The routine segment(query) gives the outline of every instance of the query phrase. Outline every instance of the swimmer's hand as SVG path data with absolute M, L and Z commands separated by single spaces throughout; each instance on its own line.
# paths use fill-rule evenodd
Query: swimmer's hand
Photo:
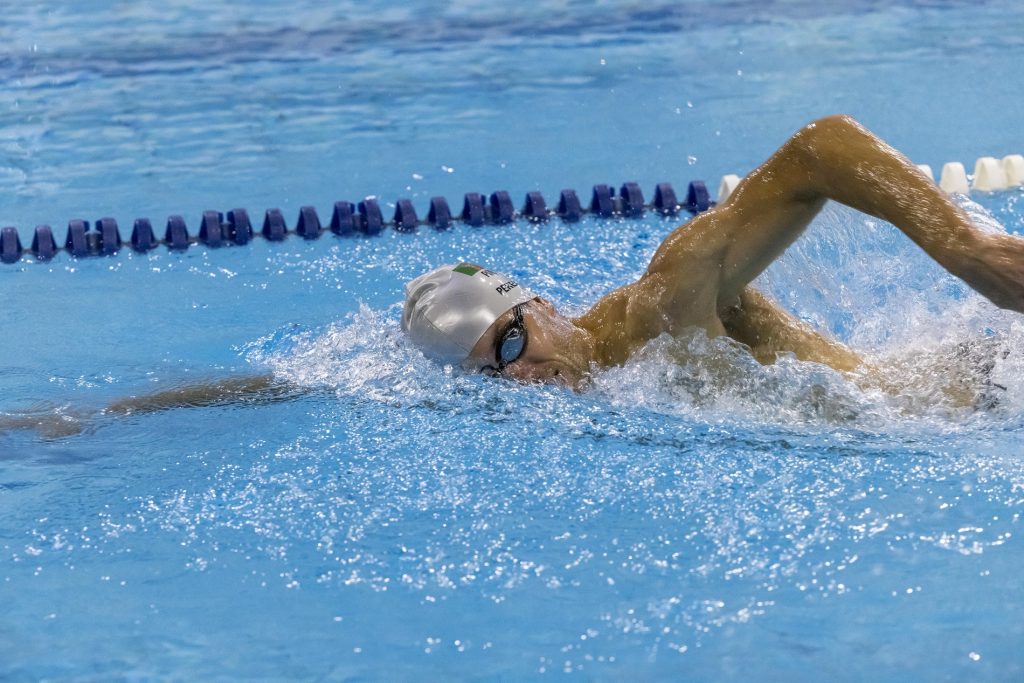
M 1002 308 L 1024 313 L 1024 238 L 1009 235 L 993 233 L 979 233 L 975 237 L 977 243 L 963 254 L 962 265 L 949 267 L 951 271 L 958 275 L 969 285 L 996 305 Z
M 34 432 L 41 438 L 45 440 L 56 440 L 77 435 L 85 430 L 89 424 L 90 414 L 83 412 L 75 411 L 45 403 L 41 403 L 28 410 L 18 413 L 10 413 L 0 414 L 0 434 L 8 431 L 23 430 L 29 430 Z
M 110 417 L 139 415 L 183 408 L 235 405 L 259 405 L 299 398 L 309 391 L 281 381 L 269 374 L 243 377 L 233 377 L 201 383 L 180 385 L 152 393 L 117 400 L 98 412 L 72 409 L 43 402 L 25 411 L 16 413 L 0 413 L 0 433 L 18 430 L 31 430 L 47 441 L 70 437 L 94 428 L 104 419 Z

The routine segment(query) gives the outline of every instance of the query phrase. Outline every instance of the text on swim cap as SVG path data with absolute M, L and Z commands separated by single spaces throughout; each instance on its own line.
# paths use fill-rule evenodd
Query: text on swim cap
M 517 281 L 509 280 L 496 287 L 495 291 L 500 294 L 503 295 L 509 292 L 518 286 Z

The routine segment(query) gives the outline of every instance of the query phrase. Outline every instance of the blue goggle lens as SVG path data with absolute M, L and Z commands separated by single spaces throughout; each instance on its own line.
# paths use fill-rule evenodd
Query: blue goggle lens
M 521 328 L 513 328 L 506 333 L 501 343 L 499 353 L 499 359 L 502 365 L 511 363 L 518 359 L 523 352 L 526 338 Z

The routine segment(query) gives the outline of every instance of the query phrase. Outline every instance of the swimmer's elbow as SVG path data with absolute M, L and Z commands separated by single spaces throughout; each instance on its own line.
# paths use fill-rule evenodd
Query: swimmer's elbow
M 835 114 L 819 118 L 807 124 L 794 137 L 811 138 L 832 137 L 866 133 L 866 129 L 854 118 L 847 114 Z
M 850 188 L 857 186 L 858 180 L 855 176 L 854 170 L 867 160 L 878 159 L 878 153 L 883 149 L 881 141 L 852 117 L 845 114 L 836 114 L 817 119 L 806 125 L 790 138 L 780 151 L 789 172 L 791 199 L 805 203 L 820 202 L 827 198 L 849 203 L 838 195 L 849 194 Z
M 807 124 L 792 136 L 787 146 L 792 148 L 793 153 L 797 154 L 811 167 L 830 156 L 830 151 L 849 144 L 855 140 L 871 137 L 871 133 L 852 117 L 846 114 L 836 114 L 817 119 Z

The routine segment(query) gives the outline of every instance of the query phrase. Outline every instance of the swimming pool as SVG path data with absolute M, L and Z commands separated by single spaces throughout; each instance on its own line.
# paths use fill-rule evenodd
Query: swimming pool
M 833 205 L 763 282 L 787 307 L 875 356 L 894 359 L 917 384 L 895 399 L 861 390 L 817 366 L 788 361 L 762 369 L 727 344 L 700 338 L 657 342 L 627 366 L 604 373 L 584 395 L 463 376 L 428 363 L 402 340 L 397 322 L 402 283 L 429 267 L 461 257 L 495 265 L 574 312 L 639 271 L 674 222 L 649 213 L 641 219 L 455 229 L 249 246 L 35 263 L 0 267 L 5 338 L 0 411 L 87 414 L 118 398 L 181 383 L 269 369 L 309 390 L 295 400 L 85 420 L 84 434 L 56 440 L 17 430 L 0 438 L 0 678 L 519 679 L 568 674 L 581 679 L 1019 680 L 1024 665 L 1020 525 L 1024 486 L 1020 319 L 979 302 L 886 226 Z M 514 196 L 635 180 L 645 188 L 748 171 L 800 125 L 827 112 L 848 111 L 922 164 L 1020 152 L 1021 8 L 1011 3 L 788 3 L 538 4 L 512 11 L 485 3 L 343 4 L 326 10 L 315 3 L 176 4 L 166 9 L 44 2 L 7 10 L 0 57 L 5 93 L 0 121 L 0 220 L 30 238 L 34 224 L 81 218 L 185 215 L 193 229 L 204 209 L 281 207 L 291 224 L 301 204 L 326 210 L 336 199 L 411 197 L 422 213 L 429 196 L 508 189 Z M 991 411 L 962 410 L 945 401 L 930 358 L 947 358 L 958 343 L 985 336 L 1011 351 L 992 371 L 1006 390 Z M 1012 232 L 1023 232 L 1019 190 L 971 198 Z

